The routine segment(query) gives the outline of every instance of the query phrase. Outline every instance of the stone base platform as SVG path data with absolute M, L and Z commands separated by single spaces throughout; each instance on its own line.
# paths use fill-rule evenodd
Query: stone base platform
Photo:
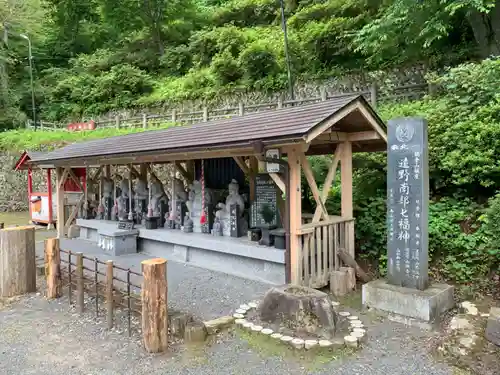
M 388 284 L 385 280 L 376 280 L 363 285 L 362 296 L 363 306 L 386 312 L 390 314 L 392 319 L 410 325 L 415 325 L 427 328 L 439 321 L 439 316 L 454 307 L 454 287 L 446 284 L 434 284 L 423 291 Z
M 223 236 L 219 237 L 201 233 L 185 233 L 180 230 L 160 228 L 152 230 L 146 229 L 140 225 L 136 225 L 137 236 L 133 239 L 136 243 L 135 251 L 145 253 L 149 255 L 188 264 L 253 280 L 280 285 L 285 283 L 285 251 L 280 249 L 258 245 L 258 243 L 250 241 L 245 237 L 236 238 Z M 77 224 L 80 228 L 80 239 L 98 243 L 101 233 L 114 233 L 117 229 L 117 222 L 110 221 L 77 219 Z M 113 255 L 125 254 L 124 251 Z

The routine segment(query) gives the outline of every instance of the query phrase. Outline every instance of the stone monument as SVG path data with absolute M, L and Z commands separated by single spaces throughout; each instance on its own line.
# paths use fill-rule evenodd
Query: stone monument
M 157 217 L 160 222 L 158 224 L 159 227 L 163 227 L 165 214 L 169 213 L 168 212 L 168 197 L 167 197 L 162 184 L 157 178 L 153 178 L 151 185 L 151 205 L 153 212 L 153 217 Z
M 130 189 L 129 188 L 129 179 L 122 179 L 120 182 L 120 195 L 117 199 L 118 217 L 120 221 L 124 221 L 128 220 L 129 206 L 130 205 L 129 200 Z
M 428 322 L 435 322 L 440 315 L 454 306 L 453 287 L 445 284 L 429 285 L 428 268 L 428 214 L 429 186 L 428 163 L 427 123 L 423 118 L 401 118 L 388 121 L 388 144 L 387 155 L 388 163 L 387 190 L 388 194 L 387 205 L 387 227 L 388 273 L 387 281 L 377 280 L 363 285 L 363 305 L 393 313 L 392 317 L 408 322 L 412 319 Z
M 114 183 L 112 179 L 108 177 L 102 177 L 102 194 L 101 203 L 104 208 L 101 219 L 106 220 L 111 220 L 113 205 L 113 195 Z
M 190 186 L 189 197 L 188 201 L 186 203 L 187 208 L 190 214 L 190 217 L 193 221 L 193 231 L 196 233 L 203 233 L 203 227 L 200 221 L 202 212 L 202 187 L 200 181 L 195 180 Z M 205 189 L 205 208 L 206 208 L 213 203 L 213 195 L 210 189 Z
M 135 187 L 135 191 L 133 196 L 134 198 L 135 208 L 134 213 L 135 211 L 136 224 L 144 224 L 145 219 L 147 214 L 149 193 L 147 181 L 141 178 L 137 178 L 137 181 Z

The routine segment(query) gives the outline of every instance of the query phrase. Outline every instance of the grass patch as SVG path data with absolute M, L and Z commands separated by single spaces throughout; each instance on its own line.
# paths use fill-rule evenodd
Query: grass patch
M 320 368 L 333 361 L 337 361 L 354 354 L 354 350 L 348 348 L 334 349 L 327 349 L 317 348 L 313 350 L 297 350 L 276 340 L 260 334 L 252 334 L 241 329 L 236 329 L 235 332 L 238 337 L 246 342 L 254 350 L 260 355 L 264 357 L 280 357 L 289 360 L 294 360 L 310 371 Z
M 0 134 L 0 151 L 13 151 L 17 152 L 27 150 L 50 150 L 64 146 L 73 143 L 99 139 L 122 135 L 147 131 L 153 131 L 159 129 L 164 129 L 181 125 L 174 123 L 164 123 L 153 129 L 133 128 L 106 128 L 89 131 L 70 132 L 62 130 L 58 131 L 35 131 L 26 129 L 5 131 Z

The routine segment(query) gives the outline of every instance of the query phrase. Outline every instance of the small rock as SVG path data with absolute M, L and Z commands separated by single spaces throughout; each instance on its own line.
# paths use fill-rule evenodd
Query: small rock
M 304 345 L 306 350 L 312 349 L 313 348 L 318 345 L 318 340 L 305 340 Z
M 460 306 L 462 311 L 467 314 L 472 315 L 478 315 L 479 312 L 476 306 L 472 303 L 468 301 L 465 301 L 460 304 Z
M 245 315 L 238 313 L 234 313 L 233 316 L 236 319 L 244 319 L 245 317 Z
M 284 336 L 282 334 L 278 333 L 272 333 L 270 336 L 271 338 L 276 339 L 280 339 Z
M 291 343 L 296 349 L 300 349 L 304 348 L 304 340 L 299 338 L 296 338 L 292 340 Z
M 255 325 L 251 322 L 247 322 L 242 324 L 243 328 L 248 329 L 250 329 Z
M 242 315 L 246 314 L 247 310 L 243 309 L 239 308 L 241 309 L 237 309 L 235 312 L 235 313 L 242 314 L 244 314 Z
M 250 309 L 250 306 L 245 304 L 241 304 L 243 305 L 240 305 L 239 309 L 245 310 L 245 311 Z
M 468 337 L 462 337 L 459 342 L 460 342 L 460 345 L 468 349 L 472 348 L 474 345 L 477 338 L 477 336 L 476 335 L 472 335 Z
M 233 324 L 235 320 L 236 317 L 226 316 L 224 316 L 219 318 L 204 322 L 206 328 L 209 335 L 215 334 L 216 333 L 222 329 L 227 327 Z M 243 319 L 242 317 L 238 317 L 238 319 Z
M 265 335 L 269 335 L 273 334 L 273 330 L 268 328 L 265 328 L 261 330 L 261 333 Z
M 323 348 L 327 348 L 332 346 L 333 345 L 331 341 L 329 340 L 319 340 L 319 346 Z
M 184 341 L 192 343 L 197 342 L 201 342 L 205 341 L 207 334 L 207 332 L 205 326 L 202 322 L 191 322 L 186 325 L 184 335 Z
M 500 308 L 496 307 L 491 307 L 487 323 L 485 334 L 487 340 L 500 347 Z
M 365 337 L 365 333 L 361 332 L 352 332 L 350 336 L 354 337 L 359 341 L 357 342 L 361 342 L 363 341 Z
M 349 317 L 350 315 L 350 313 L 345 311 L 341 311 L 343 312 L 339 312 L 338 315 L 342 317 Z
M 451 319 L 449 327 L 452 330 L 469 330 L 473 328 L 472 324 L 470 323 L 468 319 L 455 316 Z
M 358 320 L 358 317 L 356 316 L 348 316 L 347 319 L 352 320 L 350 321 L 354 320 Z
M 255 302 L 251 302 L 247 304 L 249 305 L 248 306 L 253 309 L 257 308 L 258 304 Z
M 359 324 L 363 324 L 361 320 L 356 319 L 354 320 L 350 320 L 350 324 L 352 325 Z
M 236 319 L 235 322 L 235 324 L 239 326 L 243 326 L 243 324 L 247 322 L 245 319 Z
M 490 316 L 490 314 L 488 313 L 481 313 L 481 317 L 486 317 L 486 318 Z
M 351 328 L 364 328 L 364 325 L 361 323 L 353 323 L 355 324 L 351 324 Z
M 340 306 L 340 303 L 336 301 L 332 301 L 332 303 L 331 303 L 334 308 Z
M 289 343 L 293 340 L 293 337 L 289 336 L 284 336 L 280 337 L 280 339 L 282 342 Z
M 251 331 L 255 332 L 259 332 L 262 331 L 263 327 L 258 325 L 254 325 L 251 327 Z
M 349 335 L 350 336 L 345 336 L 344 339 L 345 345 L 348 347 L 357 348 L 358 344 L 358 340 L 356 337 Z
M 354 332 L 358 332 L 366 334 L 366 330 L 363 328 L 356 327 L 352 329 L 353 334 Z

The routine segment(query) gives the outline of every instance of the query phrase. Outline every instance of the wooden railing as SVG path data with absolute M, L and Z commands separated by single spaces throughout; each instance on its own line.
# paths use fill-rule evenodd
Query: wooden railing
M 301 238 L 301 253 L 299 259 L 299 273 L 302 277 L 302 285 L 314 288 L 320 288 L 328 285 L 331 272 L 338 269 L 341 266 L 338 254 L 339 249 L 350 249 L 355 245 L 349 243 L 349 232 L 354 225 L 354 219 L 347 219 L 339 217 L 333 217 L 328 220 L 316 223 L 310 223 L 302 225 L 299 234 Z

